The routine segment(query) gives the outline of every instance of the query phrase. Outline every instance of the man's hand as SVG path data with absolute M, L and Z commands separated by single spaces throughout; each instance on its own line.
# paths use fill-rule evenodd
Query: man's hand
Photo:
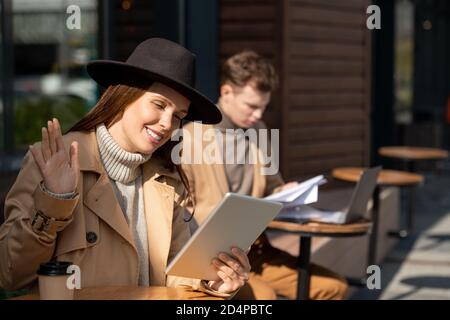
M 295 181 L 291 181 L 293 182 L 289 182 L 279 187 L 279 189 L 277 189 L 278 192 L 286 190 L 294 187 L 298 185 L 299 183 Z

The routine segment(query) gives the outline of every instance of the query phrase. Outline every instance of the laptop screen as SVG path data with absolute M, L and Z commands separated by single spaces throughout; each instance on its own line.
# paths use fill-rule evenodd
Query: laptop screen
M 378 175 L 381 169 L 381 166 L 376 166 L 378 167 L 370 168 L 363 172 L 354 190 L 346 217 L 346 222 L 354 221 L 358 219 L 363 218 L 367 210 L 367 206 L 376 186 L 377 182 Z

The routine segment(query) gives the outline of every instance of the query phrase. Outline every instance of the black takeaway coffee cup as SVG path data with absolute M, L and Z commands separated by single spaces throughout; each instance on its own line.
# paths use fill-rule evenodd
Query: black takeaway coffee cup
M 37 272 L 39 279 L 39 291 L 41 300 L 73 300 L 74 296 L 74 290 L 68 288 L 67 281 L 70 276 L 68 269 L 72 264 L 71 262 L 57 261 L 52 261 L 46 263 L 40 264 L 39 270 Z

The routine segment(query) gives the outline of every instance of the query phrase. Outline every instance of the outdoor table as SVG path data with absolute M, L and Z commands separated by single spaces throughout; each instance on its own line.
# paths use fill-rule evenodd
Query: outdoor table
M 379 148 L 378 153 L 382 156 L 391 158 L 400 159 L 407 162 L 408 167 L 408 171 L 415 172 L 415 162 L 423 160 L 443 160 L 448 159 L 449 155 L 448 151 L 436 148 L 411 147 L 407 146 L 391 146 L 387 147 L 383 147 Z
M 118 286 L 116 287 L 96 287 L 82 288 L 74 291 L 75 300 L 194 300 L 223 300 L 223 298 L 209 295 L 203 292 L 195 291 L 189 288 L 179 287 L 175 288 L 169 287 L 158 287 L 154 286 L 146 287 L 138 287 Z M 39 293 L 31 293 L 26 295 L 13 298 L 12 300 L 39 300 Z
M 297 299 L 304 300 L 309 300 L 310 282 L 310 266 L 311 244 L 311 238 L 315 236 L 324 237 L 353 237 L 366 235 L 369 231 L 372 225 L 370 221 L 364 220 L 349 224 L 345 224 L 339 225 L 315 222 L 303 223 L 290 222 L 279 220 L 274 220 L 269 224 L 268 228 L 274 230 L 300 235 L 300 243 L 298 261 L 298 272 L 297 295 Z
M 405 146 L 389 146 L 387 147 L 381 147 L 378 151 L 379 155 L 386 157 L 403 160 L 407 165 L 407 171 L 414 173 L 416 170 L 415 165 L 417 161 L 432 160 L 443 160 L 448 159 L 449 155 L 448 151 L 442 149 L 434 148 L 415 147 Z M 414 227 L 414 215 L 415 207 L 412 200 L 415 198 L 415 188 L 410 188 L 410 201 L 408 211 L 408 226 L 406 230 L 401 230 L 398 232 L 391 232 L 391 234 L 404 239 L 408 234 L 408 232 L 412 231 Z
M 422 175 L 408 172 L 393 170 L 382 169 L 378 175 L 377 184 L 373 196 L 373 208 L 372 213 L 373 231 L 371 234 L 369 241 L 368 264 L 370 265 L 375 264 L 376 256 L 376 248 L 378 231 L 379 215 L 380 187 L 386 186 L 409 187 L 413 189 L 418 185 L 422 183 L 424 179 Z M 345 167 L 341 168 L 337 168 L 332 171 L 332 176 L 336 179 L 349 182 L 358 182 L 361 174 L 365 168 L 359 167 Z M 396 234 L 401 237 L 405 237 L 410 229 L 412 231 L 414 207 L 414 197 L 410 193 L 410 206 L 407 217 L 408 218 L 407 229 L 398 231 L 391 231 L 390 234 Z

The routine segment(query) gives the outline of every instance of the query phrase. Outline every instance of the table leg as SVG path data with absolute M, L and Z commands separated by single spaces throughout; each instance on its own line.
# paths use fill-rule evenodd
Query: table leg
M 379 215 L 380 192 L 380 187 L 376 186 L 373 194 L 373 198 L 372 221 L 372 230 L 370 234 L 369 241 L 368 262 L 368 266 L 376 264 L 377 242 L 378 235 Z
M 410 231 L 410 226 L 412 221 L 412 217 L 414 208 L 413 203 L 413 196 L 415 196 L 411 193 L 406 196 L 409 196 L 408 203 L 408 205 L 404 214 L 406 215 L 406 226 L 402 228 L 400 225 L 400 229 L 396 230 L 392 230 L 388 231 L 388 235 L 395 238 L 404 239 L 408 237 Z M 401 215 L 403 210 L 402 209 L 400 213 Z M 404 191 L 406 190 L 402 190 L 400 191 L 406 192 Z M 400 218 L 400 224 L 401 222 L 402 218 L 401 220 Z M 410 191 L 411 190 L 407 190 L 406 191 Z
M 407 160 L 407 171 L 412 172 L 410 173 L 415 173 L 416 170 L 415 163 L 413 160 L 409 160 L 408 162 Z
M 409 233 L 413 232 L 414 227 L 415 209 L 415 208 L 416 187 L 412 186 L 409 191 L 409 207 L 407 213 L 407 219 L 406 223 L 407 229 L 406 229 L 408 234 Z M 415 162 L 410 160 L 408 168 L 411 173 L 415 173 L 416 171 Z
M 373 196 L 372 221 L 372 230 L 369 236 L 369 246 L 368 251 L 367 262 L 368 266 L 376 264 L 377 242 L 378 237 L 379 215 L 380 193 L 380 186 L 377 185 L 374 191 Z M 357 286 L 362 287 L 366 286 L 367 282 L 367 277 L 358 278 L 348 277 L 346 279 L 349 284 L 353 286 Z
M 414 231 L 415 210 L 415 203 L 416 191 L 416 187 L 411 187 L 409 191 L 409 206 L 407 214 L 407 227 L 408 233 L 410 233 Z
M 300 243 L 298 263 L 298 271 L 297 294 L 297 300 L 309 300 L 310 282 L 310 264 L 311 242 L 311 237 L 301 236 L 300 239 Z
M 411 233 L 412 233 L 414 228 L 415 210 L 415 206 L 416 186 L 411 186 L 409 191 L 408 198 L 409 196 L 408 202 L 408 206 L 406 209 L 406 227 L 397 231 L 389 231 L 387 235 L 403 239 L 407 237 Z M 406 162 L 407 166 L 407 170 L 412 173 L 416 172 L 415 162 L 411 160 Z

